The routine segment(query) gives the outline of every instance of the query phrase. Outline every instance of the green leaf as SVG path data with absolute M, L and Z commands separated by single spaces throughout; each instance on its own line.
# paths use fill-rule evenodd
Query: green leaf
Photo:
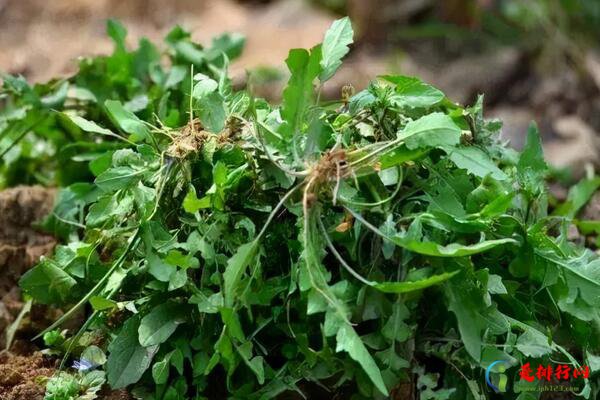
M 406 146 L 410 150 L 421 148 L 432 148 L 446 146 L 454 146 L 460 142 L 461 130 L 448 115 L 438 112 L 426 115 L 414 121 L 409 122 L 405 127 L 398 135 L 398 140 L 403 140 Z
M 568 303 L 572 303 L 577 297 L 581 297 L 589 305 L 595 307 L 600 307 L 600 259 L 594 253 L 589 250 L 585 250 L 577 257 L 564 258 L 540 249 L 536 249 L 536 254 L 560 267 L 568 292 L 566 295 Z
M 438 89 L 430 85 L 423 82 L 419 79 L 414 77 L 394 75 L 386 75 L 381 77 L 383 79 L 396 85 L 396 93 L 390 100 L 399 107 L 431 107 L 441 102 L 446 96 Z
M 350 19 L 348 17 L 344 17 L 333 22 L 325 34 L 322 46 L 322 58 L 320 62 L 322 71 L 319 76 L 320 81 L 324 82 L 333 76 L 342 63 L 342 59 L 349 51 L 349 46 L 353 41 L 353 32 Z
M 114 19 L 108 19 L 106 28 L 107 33 L 113 41 L 115 45 L 115 50 L 121 52 L 126 52 L 125 40 L 127 35 L 127 30 L 122 24 L 122 23 Z
M 536 124 L 532 122 L 528 128 L 526 144 L 519 158 L 517 166 L 517 178 L 522 188 L 531 195 L 536 195 L 540 193 L 544 190 L 544 180 L 547 170 L 547 166 L 544 160 L 542 146 L 540 136 Z
M 252 357 L 252 342 L 246 342 L 242 345 L 236 347 L 236 349 L 240 355 L 245 364 L 249 367 L 256 376 L 259 384 L 263 385 L 265 380 L 264 373 L 264 360 L 262 356 L 258 356 Z
M 154 382 L 158 385 L 162 385 L 167 383 L 169 375 L 170 361 L 171 353 L 169 353 L 160 361 L 155 363 L 152 367 L 152 375 Z
M 99 296 L 92 296 L 89 300 L 89 301 L 92 306 L 94 310 L 99 311 L 112 309 L 116 307 L 117 303 L 109 299 Z
M 110 342 L 108 349 L 109 353 L 106 370 L 109 384 L 114 389 L 123 388 L 138 381 L 149 367 L 154 356 L 158 349 L 157 345 L 146 347 L 141 346 L 138 340 L 138 335 L 139 317 L 135 316 L 126 321 L 116 338 Z
M 19 285 L 24 292 L 32 297 L 38 302 L 45 304 L 54 304 L 52 303 L 62 304 L 71 297 L 71 290 L 77 283 L 72 277 L 60 268 L 52 261 L 48 259 L 43 259 L 39 264 L 25 273 L 19 280 Z
M 527 357 L 540 358 L 548 354 L 552 353 L 553 349 L 549 344 L 548 338 L 546 336 L 535 330 L 527 330 L 517 339 L 516 348 Z
M 196 74 L 193 79 L 197 81 L 195 84 L 192 92 L 192 96 L 194 100 L 194 110 L 197 114 L 204 128 L 209 131 L 217 134 L 223 130 L 227 116 L 224 99 L 218 90 L 218 82 L 203 74 Z
M 226 269 L 223 275 L 224 282 L 225 304 L 226 307 L 231 307 L 234 302 L 235 294 L 243 275 L 255 256 L 258 248 L 258 241 L 254 239 L 254 241 L 241 245 L 233 256 L 228 260 Z
M 581 208 L 585 206 L 600 187 L 600 177 L 594 177 L 592 178 L 587 178 L 583 179 L 569 189 L 568 195 L 566 201 L 558 206 L 554 212 L 555 215 L 565 216 L 569 218 L 574 218 L 578 213 Z
M 313 82 L 321 70 L 320 64 L 321 58 L 321 51 L 320 47 L 315 47 L 309 52 L 303 49 L 293 49 L 289 53 L 286 63 L 291 73 L 291 76 L 283 93 L 281 116 L 284 122 L 280 129 L 282 136 L 288 140 L 302 128 L 304 116 L 307 108 L 312 103 L 313 86 Z
M 415 160 L 423 156 L 429 152 L 429 150 L 424 148 L 422 149 L 415 149 L 409 150 L 403 143 L 401 145 L 389 151 L 382 154 L 379 160 L 381 163 L 381 168 L 382 170 L 411 161 Z
M 482 178 L 488 175 L 497 180 L 503 180 L 507 179 L 507 175 L 501 170 L 495 164 L 486 153 L 476 147 L 471 146 L 469 147 L 462 147 L 444 148 L 452 161 L 458 168 L 466 169 L 469 173 Z
M 368 228 L 381 237 L 400 247 L 419 254 L 436 257 L 463 257 L 481 253 L 501 245 L 508 244 L 518 244 L 516 240 L 509 238 L 488 240 L 484 240 L 472 245 L 464 245 L 457 243 L 453 243 L 446 245 L 441 245 L 434 242 L 417 240 L 408 234 L 389 236 L 365 220 L 362 216 L 351 209 L 346 208 L 354 217 Z
M 399 246 L 416 253 L 430 256 L 445 257 L 461 257 L 468 256 L 484 252 L 501 245 L 508 244 L 518 244 L 515 240 L 510 238 L 487 240 L 471 245 L 464 245 L 456 243 L 452 243 L 444 246 L 433 242 L 422 242 L 399 236 L 391 237 L 392 242 Z
M 479 292 L 473 287 L 474 285 L 468 280 L 455 279 L 445 286 L 447 291 L 448 303 L 448 309 L 455 314 L 461 339 L 467 352 L 475 361 L 479 362 L 481 358 L 482 344 L 482 334 L 485 329 L 489 327 L 486 320 L 480 317 L 484 311 Z
M 92 121 L 87 120 L 79 116 L 62 113 L 67 117 L 76 125 L 81 129 L 86 132 L 93 133 L 117 138 L 122 139 L 120 136 L 114 133 L 108 129 L 102 127 Z
M 383 394 L 387 396 L 388 392 L 379 369 L 377 365 L 361 339 L 352 327 L 345 322 L 339 329 L 336 336 L 336 352 L 346 351 L 352 359 L 359 363 L 365 372 L 379 391 Z
M 84 350 L 81 355 L 81 358 L 90 362 L 96 365 L 103 365 L 107 362 L 107 358 L 104 352 L 99 347 L 95 345 L 91 345 Z
M 110 192 L 126 188 L 131 186 L 141 178 L 141 174 L 145 171 L 141 170 L 136 170 L 128 166 L 120 166 L 111 168 L 100 174 L 95 180 L 96 185 L 106 192 Z
M 205 196 L 200 199 L 197 198 L 196 193 L 194 188 L 192 186 L 188 192 L 185 197 L 183 201 L 183 207 L 185 211 L 192 214 L 202 209 L 209 208 L 211 205 L 210 196 Z
M 148 271 L 153 277 L 162 282 L 168 282 L 171 276 L 176 270 L 174 266 L 168 263 L 164 260 L 156 253 L 153 251 L 148 251 L 146 258 L 148 265 Z
M 246 40 L 243 35 L 236 33 L 224 33 L 212 39 L 212 43 L 207 52 L 207 56 L 210 60 L 214 60 L 223 53 L 226 55 L 229 60 L 232 60 L 239 57 L 242 53 Z
M 374 287 L 379 290 L 386 293 L 405 293 L 424 289 L 442 283 L 456 275 L 459 271 L 455 271 L 450 273 L 443 273 L 438 275 L 434 275 L 424 279 L 416 281 L 394 282 L 384 282 L 375 284 Z
M 123 131 L 130 134 L 129 139 L 135 142 L 137 142 L 144 140 L 149 140 L 150 136 L 150 133 L 147 127 L 136 115 L 124 108 L 120 101 L 112 100 L 107 100 L 104 104 L 111 120 Z
M 186 270 L 184 269 L 179 269 L 175 271 L 170 275 L 169 280 L 168 290 L 171 291 L 178 289 L 182 287 L 186 284 L 188 280 L 188 276 Z
M 145 347 L 160 344 L 166 341 L 173 333 L 179 324 L 186 322 L 180 304 L 172 302 L 167 302 L 156 307 L 148 314 L 142 318 L 138 330 L 140 344 Z

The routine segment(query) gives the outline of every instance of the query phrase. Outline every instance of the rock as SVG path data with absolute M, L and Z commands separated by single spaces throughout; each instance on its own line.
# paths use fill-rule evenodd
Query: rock
M 558 134 L 560 138 L 544 144 L 544 149 L 545 155 L 548 161 L 553 165 L 560 168 L 570 167 L 576 175 L 580 176 L 583 172 L 585 165 L 589 163 L 598 164 L 598 138 L 596 132 L 587 124 L 577 116 L 568 116 L 557 119 L 553 125 L 554 131 Z
M 584 65 L 586 70 L 593 81 L 600 90 L 600 55 L 592 51 L 586 53 Z

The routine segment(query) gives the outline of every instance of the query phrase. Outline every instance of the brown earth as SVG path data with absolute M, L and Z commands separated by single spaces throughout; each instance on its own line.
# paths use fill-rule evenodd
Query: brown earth
M 28 356 L 15 355 L 6 351 L 0 352 L 0 400 L 42 400 L 44 396 L 46 379 L 54 373 L 56 366 L 56 361 L 46 358 L 40 353 L 36 352 Z
M 50 212 L 53 205 L 55 190 L 36 186 L 32 187 L 20 186 L 0 192 L 0 345 L 2 349 L 5 344 L 5 330 L 16 318 L 23 305 L 17 283 L 21 275 L 35 264 L 41 256 L 50 252 L 56 244 L 56 239 L 36 229 L 34 225 Z M 45 315 L 49 310 L 35 306 L 32 311 L 31 315 L 40 317 L 44 320 L 50 316 Z
M 51 236 L 43 233 L 32 226 L 50 212 L 54 201 L 55 190 L 38 187 L 28 187 L 20 186 L 0 192 L 0 347 L 5 348 L 5 330 L 15 319 L 23 306 L 17 283 L 21 275 L 35 264 L 43 254 L 48 254 L 54 247 L 57 241 Z M 56 317 L 56 312 L 43 306 L 34 306 L 31 311 L 22 321 L 18 336 L 23 338 L 15 341 L 11 347 L 11 353 L 5 350 L 0 353 L 0 400 L 32 400 L 43 399 L 46 378 L 52 375 L 55 365 L 54 361 L 43 357 L 28 339 L 34 333 L 47 323 L 48 319 Z

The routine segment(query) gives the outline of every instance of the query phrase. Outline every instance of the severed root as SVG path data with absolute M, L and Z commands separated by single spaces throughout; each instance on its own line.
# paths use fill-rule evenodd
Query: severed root
M 231 142 L 234 137 L 242 130 L 243 124 L 240 120 L 232 118 L 228 121 L 224 130 L 218 134 L 214 134 L 204 130 L 199 119 L 194 119 L 181 129 L 178 134 L 173 137 L 173 141 L 167 150 L 167 154 L 173 158 L 184 159 L 193 154 L 197 154 L 202 148 L 206 142 L 212 139 L 219 145 Z
M 173 141 L 167 150 L 167 154 L 172 157 L 180 159 L 185 159 L 191 154 L 195 154 L 200 151 L 204 143 L 211 135 L 210 133 L 202 129 L 202 125 L 198 119 L 193 119 L 185 126 L 180 131 L 178 135 L 174 136 Z
M 319 161 L 314 164 L 309 170 L 309 174 L 305 179 L 307 183 L 304 190 L 303 205 L 305 212 L 312 206 L 318 197 L 318 193 L 323 184 L 334 181 L 335 185 L 333 192 L 333 204 L 335 204 L 338 190 L 341 180 L 350 175 L 351 171 L 346 160 L 346 152 L 342 149 L 334 149 L 324 154 Z

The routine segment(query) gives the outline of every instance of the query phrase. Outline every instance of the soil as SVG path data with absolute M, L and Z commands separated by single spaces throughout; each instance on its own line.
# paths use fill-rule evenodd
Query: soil
M 48 189 L 37 186 L 31 187 L 20 186 L 0 192 L 0 348 L 4 348 L 5 340 L 4 331 L 14 320 L 23 306 L 17 283 L 21 275 L 35 264 L 41 256 L 50 252 L 56 244 L 56 240 L 51 236 L 35 228 L 35 223 L 43 219 L 52 209 L 55 193 L 55 189 Z M 27 320 L 33 321 L 37 318 L 43 322 L 54 315 L 47 315 L 50 310 L 43 307 L 34 306 L 30 315 L 34 317 Z M 39 324 L 26 323 L 32 330 L 39 328 Z
M 51 211 L 53 205 L 55 190 L 36 186 L 32 187 L 16 187 L 0 192 L 0 297 L 10 292 L 18 278 L 39 259 L 41 255 L 46 254 L 53 249 L 56 243 L 54 238 L 35 229 L 32 224 L 39 221 Z
M 57 364 L 56 360 L 52 360 L 44 357 L 39 351 L 27 356 L 17 355 L 4 351 L 0 353 L 0 400 L 43 400 L 45 389 L 45 382 L 54 372 Z
M 53 237 L 42 232 L 34 227 L 35 223 L 43 219 L 52 208 L 56 190 L 39 187 L 22 187 L 13 188 L 0 192 L 0 347 L 5 348 L 5 330 L 15 320 L 23 305 L 17 283 L 20 276 L 37 262 L 42 255 L 47 254 L 54 248 L 56 241 Z M 43 399 L 46 378 L 52 375 L 56 362 L 44 357 L 28 339 L 51 319 L 56 316 L 56 312 L 43 306 L 34 306 L 28 316 L 22 321 L 21 328 L 16 335 L 18 339 L 12 344 L 11 351 L 3 350 L 0 354 L 0 400 Z

